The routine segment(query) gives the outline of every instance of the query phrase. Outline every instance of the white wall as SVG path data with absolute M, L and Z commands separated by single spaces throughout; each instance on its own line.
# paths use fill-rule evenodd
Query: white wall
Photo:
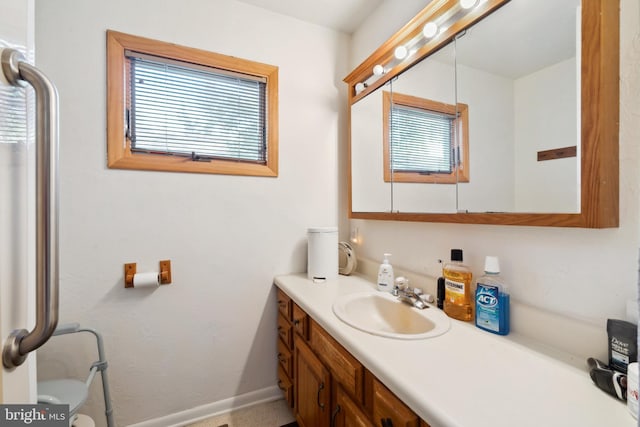
M 382 90 L 377 90 L 362 99 L 352 107 L 350 119 L 351 123 L 350 130 L 352 135 L 350 147 L 351 151 L 352 210 L 362 212 L 382 212 L 390 210 L 392 192 L 390 183 L 384 182 L 383 172 L 383 90 L 387 91 L 389 86 L 385 86 Z
M 352 220 L 350 226 L 358 228 L 363 242 L 356 247 L 357 255 L 380 260 L 383 252 L 393 252 L 393 261 L 397 266 L 432 276 L 439 275 L 438 259 L 448 259 L 450 248 L 464 248 L 465 260 L 477 274 L 481 272 L 485 255 L 499 255 L 505 278 L 511 283 L 512 298 L 523 303 L 579 320 L 604 330 L 606 317 L 624 318 L 626 300 L 635 299 L 640 241 L 640 146 L 636 143 L 640 137 L 640 105 L 637 101 L 637 94 L 640 90 L 640 78 L 637 71 L 640 66 L 639 4 L 634 0 L 621 0 L 620 171 L 620 228 L 602 230 L 532 227 L 468 225 Z M 378 20 L 375 25 L 364 24 L 354 36 L 354 40 L 365 40 L 376 37 L 374 33 L 379 26 L 385 32 L 384 20 Z M 589 354 L 606 354 L 606 338 L 601 341 L 589 343 Z M 562 329 L 562 324 L 541 325 L 538 331 L 543 340 L 548 331 Z M 360 52 L 355 45 L 351 58 L 365 58 L 369 53 Z M 571 351 L 572 345 L 571 336 L 566 336 L 566 349 Z M 396 8 L 401 7 L 400 2 L 389 2 Z
M 514 81 L 515 132 L 515 151 L 514 155 L 516 212 L 579 212 L 580 201 L 578 188 L 579 172 L 578 164 L 580 156 L 539 162 L 536 153 L 540 151 L 576 145 L 580 147 L 577 125 L 577 94 L 576 73 L 577 67 L 575 58 L 570 58 Z
M 513 179 L 514 167 L 512 163 L 514 146 L 513 80 L 478 69 L 458 64 L 457 63 L 457 101 L 468 105 L 469 123 L 469 183 L 458 183 L 458 209 L 473 212 L 500 211 L 512 211 L 514 206 L 514 192 Z M 465 42 L 463 37 L 458 43 Z
M 61 215 L 61 322 L 78 321 L 104 333 L 117 425 L 127 425 L 276 385 L 276 305 L 272 282 L 273 275 L 306 270 L 306 227 L 337 224 L 344 192 L 338 188 L 339 143 L 346 144 L 346 91 L 342 79 L 347 73 L 348 36 L 231 0 L 100 1 L 40 0 L 36 1 L 36 28 L 37 62 L 58 86 L 61 102 Z M 279 178 L 265 178 L 112 170 L 106 168 L 105 30 L 111 29 L 279 66 Z M 90 339 L 60 337 L 39 352 L 39 375 L 46 378 L 69 372 L 85 378 L 94 350 Z M 173 284 L 152 291 L 123 288 L 123 263 L 137 262 L 139 271 L 155 269 L 160 259 L 172 260 Z M 95 383 L 89 413 L 103 426 L 101 394 Z

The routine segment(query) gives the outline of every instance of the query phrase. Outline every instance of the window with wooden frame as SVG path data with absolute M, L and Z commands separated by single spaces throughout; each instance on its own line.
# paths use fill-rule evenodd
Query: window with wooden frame
M 278 173 L 278 67 L 201 50 L 107 30 L 107 132 L 108 166 L 114 168 L 276 177 Z
M 468 106 L 459 102 L 457 106 L 408 95 L 385 91 L 383 95 L 383 147 L 384 181 L 415 183 L 446 183 L 469 182 L 468 125 Z

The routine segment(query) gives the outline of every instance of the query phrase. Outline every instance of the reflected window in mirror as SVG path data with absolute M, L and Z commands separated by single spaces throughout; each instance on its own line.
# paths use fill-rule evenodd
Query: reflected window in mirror
M 383 144 L 384 178 L 385 182 L 435 183 L 452 184 L 459 182 L 469 182 L 468 109 L 466 104 L 453 105 L 419 97 L 393 92 L 384 91 L 383 96 Z

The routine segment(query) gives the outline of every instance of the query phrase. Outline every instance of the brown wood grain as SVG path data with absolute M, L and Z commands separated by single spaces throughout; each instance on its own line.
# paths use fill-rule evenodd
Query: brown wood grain
M 541 151 L 537 152 L 537 161 L 545 161 L 564 158 L 576 157 L 577 153 L 577 146 L 571 146 L 560 148 Z

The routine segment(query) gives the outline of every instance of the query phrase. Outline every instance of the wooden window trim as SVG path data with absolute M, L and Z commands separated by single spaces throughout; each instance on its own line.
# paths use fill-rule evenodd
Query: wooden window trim
M 109 168 L 236 175 L 278 177 L 278 67 L 197 49 L 107 30 L 107 147 Z M 131 142 L 125 137 L 125 114 L 127 102 L 127 75 L 126 70 L 128 62 L 125 58 L 125 49 L 152 55 L 263 77 L 267 82 L 267 139 L 268 143 L 266 164 L 257 164 L 228 160 L 213 160 L 209 162 L 193 161 L 189 158 L 184 157 L 131 152 Z
M 469 165 L 468 110 L 467 104 L 457 103 L 458 117 L 456 121 L 457 130 L 461 136 L 461 164 L 454 168 L 450 174 L 435 174 L 425 175 L 415 172 L 393 172 L 393 182 L 418 183 L 431 183 L 454 184 L 461 182 L 469 182 Z M 389 117 L 391 110 L 391 96 L 393 96 L 393 103 L 410 107 L 454 115 L 456 114 L 456 106 L 423 98 L 403 94 L 395 92 L 383 91 L 383 173 L 385 182 L 391 182 L 389 150 Z

